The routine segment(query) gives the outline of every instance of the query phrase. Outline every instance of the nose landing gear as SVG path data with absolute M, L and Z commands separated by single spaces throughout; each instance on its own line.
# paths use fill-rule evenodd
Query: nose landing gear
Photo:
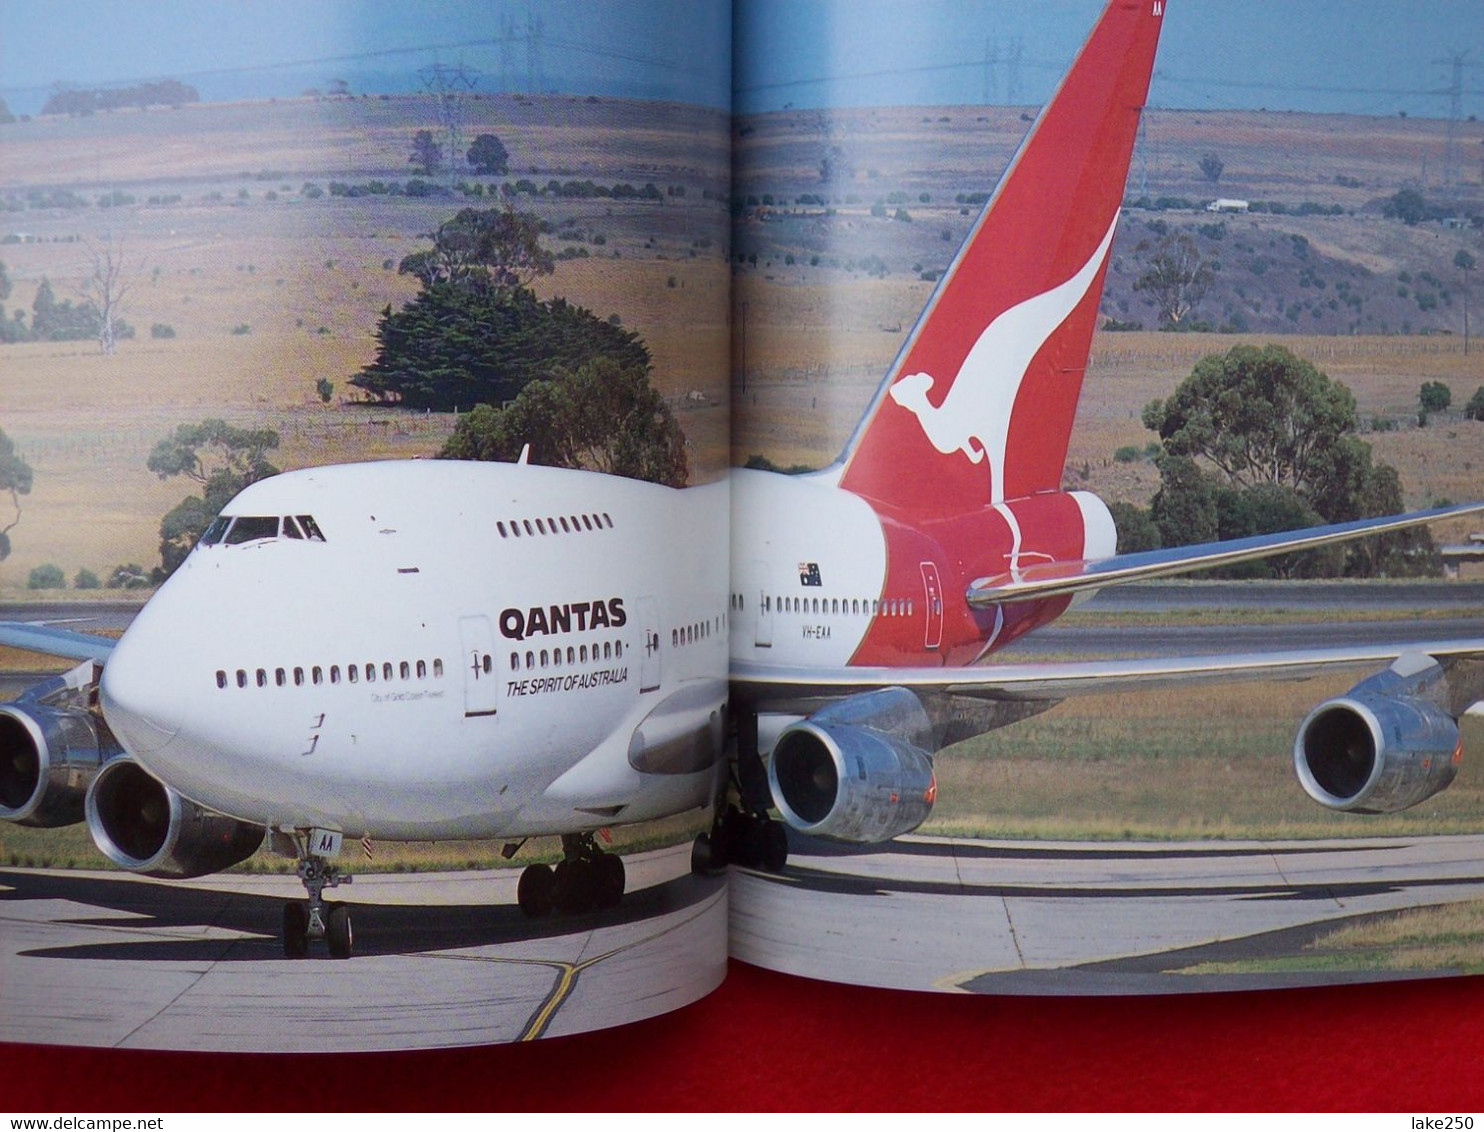
M 330 843 L 320 841 L 320 831 L 295 831 L 292 835 L 295 852 L 298 858 L 297 872 L 308 894 L 308 902 L 289 901 L 284 905 L 282 942 L 285 958 L 296 959 L 307 957 L 311 940 L 325 940 L 331 959 L 347 959 L 353 951 L 353 930 L 348 906 L 339 902 L 328 902 L 323 899 L 323 890 L 353 881 L 353 876 L 341 872 L 325 855 L 312 851 L 322 845 L 331 849 Z M 336 834 L 332 850 L 338 854 L 339 838 Z

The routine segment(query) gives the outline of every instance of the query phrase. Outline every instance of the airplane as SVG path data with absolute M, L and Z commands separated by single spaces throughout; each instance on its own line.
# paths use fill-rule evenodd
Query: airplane
M 785 867 L 788 826 L 808 834 L 875 844 L 919 827 L 937 798 L 932 760 L 941 746 L 1044 711 L 1069 694 L 1197 680 L 1289 676 L 1368 661 L 1392 665 L 1306 719 L 1294 751 L 1301 782 L 1324 805 L 1361 810 L 1399 809 L 1444 788 L 1458 769 L 1457 715 L 1484 693 L 1484 641 L 1138 662 L 1010 665 L 983 662 L 1101 586 L 1222 565 L 1484 510 L 1471 504 L 1204 546 L 1120 556 L 1109 510 L 1091 493 L 1060 489 L 1063 463 L 1165 2 L 1111 0 L 919 318 L 838 462 L 817 474 L 790 476 L 733 469 L 729 483 L 674 489 L 576 470 L 446 461 L 385 462 L 301 470 L 254 483 L 234 499 L 117 642 L 48 625 L 0 624 L 0 643 L 73 657 L 82 663 L 0 707 L 0 818 L 45 827 L 85 820 L 99 848 L 120 867 L 176 879 L 226 869 L 268 843 L 295 860 L 308 900 L 284 905 L 283 951 L 300 958 L 321 938 L 335 959 L 353 952 L 349 907 L 324 895 L 351 877 L 338 862 L 346 839 L 505 838 L 512 855 L 527 836 L 561 834 L 564 860 L 523 869 L 517 902 L 528 915 L 611 906 L 623 898 L 623 862 L 596 845 L 597 830 L 710 806 L 714 824 L 693 843 L 693 868 Z M 731 750 L 741 805 L 719 804 L 731 774 Z
M 1045 711 L 1069 695 L 1197 681 L 1292 677 L 1361 664 L 1393 665 L 1314 710 L 1299 728 L 1292 758 L 1309 796 L 1330 808 L 1371 812 L 1409 807 L 1449 785 L 1462 758 L 1457 716 L 1484 696 L 1484 640 L 1237 656 L 1049 664 L 995 664 L 991 656 L 1106 585 L 1175 575 L 1477 512 L 1478 503 L 1213 544 L 1118 556 L 1113 518 L 1095 494 L 1062 489 L 1065 460 L 1137 130 L 1165 12 L 1164 0 L 1111 0 L 933 292 L 838 459 L 822 471 L 797 476 L 733 469 L 731 677 L 741 804 L 725 810 L 706 850 L 713 859 L 781 869 L 788 837 L 770 811 L 799 833 L 868 845 L 921 826 L 937 797 L 932 758 L 941 747 Z
M 156 877 L 187 878 L 225 869 L 255 853 L 268 835 L 275 850 L 296 858 L 309 901 L 284 905 L 285 955 L 303 957 L 311 939 L 324 939 L 333 958 L 350 956 L 354 938 L 348 905 L 324 900 L 324 891 L 352 879 L 337 862 L 347 839 L 506 839 L 509 855 L 532 835 L 562 834 L 563 860 L 522 870 L 517 903 L 530 916 L 615 906 L 626 887 L 622 858 L 597 846 L 594 831 L 710 806 L 725 768 L 727 484 L 677 489 L 595 473 L 526 465 L 429 460 L 383 462 L 299 470 L 256 482 L 234 498 L 116 642 L 45 624 L 0 626 L 0 641 L 83 661 L 0 707 L 0 817 L 34 827 L 86 822 L 99 849 L 118 866 Z

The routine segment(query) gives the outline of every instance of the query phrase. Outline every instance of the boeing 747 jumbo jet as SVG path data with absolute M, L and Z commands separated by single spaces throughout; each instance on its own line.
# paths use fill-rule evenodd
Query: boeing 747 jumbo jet
M 930 298 L 840 458 L 824 471 L 802 477 L 733 470 L 732 713 L 737 722 L 743 809 L 725 814 L 713 850 L 751 864 L 782 865 L 788 843 L 768 809 L 804 833 L 856 842 L 881 842 L 921 825 L 935 802 L 933 756 L 939 747 L 1042 712 L 1070 694 L 1195 680 L 1289 676 L 1337 665 L 1396 662 L 1310 715 L 1299 729 L 1293 756 L 1301 784 L 1316 801 L 1339 810 L 1390 811 L 1413 805 L 1449 785 L 1461 760 L 1457 717 L 1484 694 L 1484 640 L 1379 648 L 1135 662 L 1017 665 L 983 663 L 990 654 L 1052 620 L 1100 586 L 1229 564 L 1479 510 L 1478 504 L 1235 541 L 1119 556 L 1111 513 L 1092 493 L 1061 489 L 1065 459 L 1133 147 L 1164 15 L 1164 0 L 1112 0 Z
M 616 904 L 625 887 L 621 859 L 596 847 L 593 831 L 710 805 L 724 780 L 729 695 L 742 797 L 695 846 L 698 869 L 733 860 L 781 868 L 788 849 L 782 826 L 855 842 L 883 841 L 919 826 L 935 801 L 934 756 L 940 746 L 1034 714 L 1073 693 L 1187 680 L 1288 675 L 1367 660 L 1391 666 L 1310 714 L 1293 755 L 1305 789 L 1326 806 L 1363 810 L 1402 809 L 1446 787 L 1460 759 L 1456 717 L 1482 694 L 1484 641 L 1169 661 L 1005 666 L 978 663 L 1099 586 L 1238 562 L 1484 509 L 1479 504 L 1150 554 L 1117 556 L 1110 512 L 1094 495 L 1060 490 L 1062 470 L 1132 147 L 1163 16 L 1164 0 L 1112 0 L 942 280 L 837 464 L 801 478 L 737 470 L 731 480 L 731 596 L 727 596 L 727 485 L 677 490 L 579 471 L 450 462 L 379 463 L 296 471 L 255 484 L 234 499 L 117 643 L 42 625 L 0 625 L 0 642 L 75 657 L 83 664 L 0 708 L 0 818 L 44 827 L 85 820 L 102 852 L 121 866 L 164 878 L 203 875 L 245 859 L 265 840 L 296 859 L 309 901 L 284 907 L 284 950 L 299 957 L 321 936 L 335 957 L 352 951 L 349 911 L 323 894 L 345 878 L 336 863 L 344 839 L 522 838 L 561 833 L 565 860 L 524 870 L 518 900 L 530 914 Z

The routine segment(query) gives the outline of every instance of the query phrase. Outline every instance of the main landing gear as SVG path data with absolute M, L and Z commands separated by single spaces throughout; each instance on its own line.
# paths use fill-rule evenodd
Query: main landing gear
M 699 873 L 714 873 L 734 864 L 775 873 L 782 872 L 788 858 L 787 827 L 767 814 L 772 801 L 759 748 L 756 713 L 744 710 L 738 714 L 737 758 L 737 785 L 741 806 L 718 803 L 712 831 L 697 836 L 692 849 L 692 871 Z
M 786 826 L 764 812 L 745 812 L 734 805 L 728 805 L 714 824 L 711 833 L 697 836 L 692 848 L 692 871 L 699 873 L 714 873 L 731 864 L 781 874 L 787 861 L 788 849 Z
M 530 865 L 522 872 L 518 886 L 518 905 L 528 917 L 542 917 L 553 912 L 572 913 L 616 907 L 621 901 L 625 888 L 625 868 L 621 857 L 598 848 L 591 833 L 562 835 L 563 860 L 554 867 L 543 863 Z
M 326 902 L 323 898 L 324 889 L 352 882 L 353 877 L 343 873 L 325 857 L 313 853 L 310 843 L 312 834 L 295 833 L 293 837 L 298 858 L 297 872 L 308 894 L 308 902 L 288 901 L 283 907 L 283 948 L 285 957 L 292 959 L 307 958 L 310 940 L 325 939 L 331 959 L 347 959 L 353 951 L 353 930 L 348 906 L 338 902 Z

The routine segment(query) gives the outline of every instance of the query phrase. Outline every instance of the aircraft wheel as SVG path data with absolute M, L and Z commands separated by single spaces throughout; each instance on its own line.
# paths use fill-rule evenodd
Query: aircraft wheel
M 762 859 L 762 867 L 768 872 L 781 873 L 786 863 L 788 854 L 788 843 L 786 829 L 783 823 L 771 819 L 763 823 L 764 841 Z
M 714 848 L 720 855 L 723 865 L 731 862 L 744 863 L 745 833 L 749 820 L 735 805 L 729 805 L 721 816 L 716 825 L 714 840 Z
M 565 913 L 575 913 L 585 911 L 592 905 L 593 885 L 592 870 L 586 861 L 579 859 L 569 859 L 559 863 L 554 872 L 554 902 L 558 911 Z
M 304 959 L 308 953 L 308 914 L 304 904 L 296 902 L 289 902 L 284 904 L 282 924 L 283 928 L 282 942 L 285 957 L 291 959 Z
M 329 907 L 326 918 L 326 939 L 331 959 L 346 959 L 353 953 L 353 934 L 349 908 L 344 904 L 338 903 Z
M 767 859 L 769 822 L 749 816 L 742 831 L 742 862 L 747 867 L 755 869 L 764 868 Z
M 543 862 L 525 867 L 520 877 L 518 887 L 518 905 L 525 915 L 532 918 L 539 918 L 550 914 L 553 908 L 555 880 L 552 868 Z
M 622 858 L 615 854 L 605 852 L 596 858 L 592 867 L 595 902 L 597 907 L 606 909 L 618 906 L 622 899 L 625 888 L 625 868 Z
M 725 858 L 720 848 L 720 840 L 707 833 L 700 833 L 693 842 L 691 857 L 691 872 L 701 875 L 714 875 L 724 870 L 726 863 Z

